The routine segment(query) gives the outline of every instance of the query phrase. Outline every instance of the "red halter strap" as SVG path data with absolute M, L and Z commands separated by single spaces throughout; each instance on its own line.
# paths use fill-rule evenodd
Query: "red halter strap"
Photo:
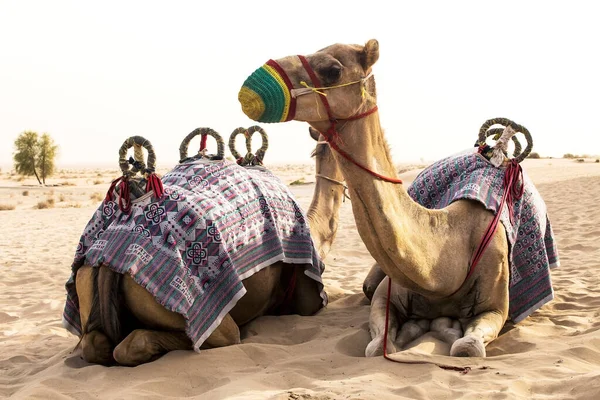
M 321 96 L 321 99 L 326 109 L 330 123 L 330 126 L 324 134 L 325 137 L 330 146 L 346 159 L 361 169 L 367 172 L 373 176 L 384 181 L 396 184 L 402 184 L 402 180 L 397 178 L 392 178 L 378 173 L 359 163 L 349 154 L 338 146 L 337 141 L 339 134 L 336 129 L 336 125 L 339 120 L 334 117 L 327 99 L 326 95 L 318 92 Z M 309 76 L 315 88 L 316 87 L 322 87 L 320 82 L 306 58 L 301 55 L 297 55 Z M 345 119 L 343 120 L 348 121 L 357 120 L 365 117 L 378 111 L 376 104 L 373 108 L 367 111 Z

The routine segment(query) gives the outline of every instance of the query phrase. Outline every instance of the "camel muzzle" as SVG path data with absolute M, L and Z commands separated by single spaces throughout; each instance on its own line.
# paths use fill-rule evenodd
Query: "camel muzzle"
M 238 95 L 238 99 L 242 107 L 243 112 L 250 118 L 258 122 L 269 123 L 290 121 L 294 118 L 296 101 L 291 94 L 292 84 L 284 70 L 274 60 L 270 60 L 252 73 L 245 81 Z

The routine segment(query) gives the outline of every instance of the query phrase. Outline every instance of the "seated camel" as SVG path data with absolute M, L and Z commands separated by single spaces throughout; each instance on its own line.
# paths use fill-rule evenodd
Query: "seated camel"
M 218 347 L 240 343 L 240 327 L 262 315 L 287 314 L 313 315 L 327 303 L 320 276 L 324 268 L 321 259 L 327 255 L 337 229 L 338 210 L 344 193 L 340 171 L 327 146 L 317 143 L 316 160 L 317 175 L 326 179 L 317 179 L 314 196 L 306 218 L 287 187 L 265 168 L 257 167 L 246 168 L 222 159 L 212 160 L 208 157 L 182 158 L 183 162 L 162 177 L 163 195 L 157 197 L 156 189 L 130 202 L 128 212 L 122 211 L 117 201 L 109 198 L 102 203 L 85 229 L 77 249 L 72 275 L 66 285 L 68 296 L 63 317 L 66 328 L 80 336 L 82 356 L 87 362 L 131 366 L 151 361 L 172 350 Z M 195 183 L 182 188 L 183 178 Z M 145 170 L 147 176 L 154 169 L 153 165 Z M 279 248 L 264 243 L 281 243 Z M 153 151 L 148 144 L 149 159 Z M 121 162 L 128 168 L 123 154 Z M 311 132 L 316 141 L 319 133 Z
M 372 302 L 369 327 L 372 339 L 365 351 L 368 357 L 402 349 L 405 344 L 429 329 L 445 331 L 452 356 L 486 356 L 485 346 L 496 338 L 510 315 L 515 322 L 553 298 L 548 267 L 559 263 L 544 203 L 531 185 L 525 185 L 525 195 L 536 204 L 535 210 L 523 211 L 522 217 L 533 211 L 542 216 L 536 229 L 542 234 L 535 237 L 528 248 L 513 242 L 515 231 L 502 223 L 489 232 L 498 205 L 490 207 L 476 200 L 479 185 L 463 186 L 474 198 L 453 198 L 451 203 L 438 209 L 428 209 L 414 200 L 398 178 L 380 122 L 375 85 L 372 68 L 379 58 L 379 42 L 370 39 L 365 45 L 334 44 L 307 56 L 295 55 L 269 61 L 246 78 L 238 96 L 243 112 L 251 119 L 262 122 L 304 121 L 322 133 L 332 148 L 348 187 L 357 228 L 361 238 L 383 273 Z M 443 180 L 436 169 L 415 195 L 445 196 L 434 192 L 436 185 Z M 461 163 L 483 168 L 490 163 L 481 153 L 473 152 L 461 159 Z M 489 180 L 500 183 L 509 171 L 519 171 L 519 167 L 512 162 L 495 169 Z M 529 266 L 519 271 L 513 263 L 516 252 L 528 258 Z M 474 268 L 474 255 L 485 236 L 487 245 L 483 252 L 478 252 L 478 265 Z M 522 301 L 512 296 L 515 290 L 535 293 Z M 516 180 L 523 184 L 526 177 Z M 389 317 L 385 313 L 389 304 Z

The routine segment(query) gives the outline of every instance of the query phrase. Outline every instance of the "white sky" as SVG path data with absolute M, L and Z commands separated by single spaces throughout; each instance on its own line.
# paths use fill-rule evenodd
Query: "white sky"
M 244 79 L 267 60 L 294 54 L 308 54 L 335 42 L 363 44 L 372 37 L 380 41 L 380 59 L 374 68 L 378 90 L 381 119 L 396 162 L 431 161 L 474 145 L 480 123 L 491 117 L 508 117 L 528 127 L 534 138 L 534 150 L 545 156 L 561 156 L 565 153 L 600 154 L 600 129 L 596 121 L 600 111 L 600 3 L 592 1 L 359 1 L 162 1 L 0 1 L 0 166 L 12 165 L 13 141 L 24 129 L 50 133 L 60 147 L 59 165 L 87 164 L 117 166 L 118 149 L 127 136 L 141 135 L 151 140 L 157 150 L 159 166 L 172 166 L 177 160 L 180 140 L 196 127 L 209 126 L 227 137 L 235 127 L 254 125 L 242 112 L 236 96 Z M 308 162 L 313 143 L 303 122 L 263 124 L 271 139 L 265 163 Z

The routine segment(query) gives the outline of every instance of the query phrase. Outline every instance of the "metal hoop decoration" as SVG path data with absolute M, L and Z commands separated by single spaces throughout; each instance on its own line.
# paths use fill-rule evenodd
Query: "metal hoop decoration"
M 494 118 L 488 120 L 484 122 L 479 131 L 478 142 L 479 145 L 485 145 L 487 136 L 488 136 L 486 132 L 494 125 L 500 125 L 505 127 L 509 126 L 514 129 L 516 133 L 521 133 L 525 136 L 527 143 L 526 149 L 516 156 L 512 158 L 520 163 L 522 161 L 530 154 L 533 146 L 533 141 L 530 133 L 525 127 L 514 122 L 506 118 Z
M 247 129 L 242 127 L 237 127 L 230 135 L 228 145 L 231 152 L 234 158 L 239 164 L 243 158 L 240 154 L 236 149 L 235 144 L 236 137 L 240 134 L 243 134 L 245 138 L 247 138 Z M 251 148 L 248 147 L 249 143 L 247 139 L 246 140 L 246 144 L 247 152 L 251 152 Z
M 261 147 L 257 151 L 255 156 L 259 164 L 262 165 L 263 160 L 269 144 L 267 135 L 264 129 L 257 125 L 249 127 L 247 131 L 248 135 L 246 140 L 247 142 L 247 148 L 251 150 L 251 139 L 255 132 L 257 132 L 260 134 L 262 141 Z
M 119 165 L 124 176 L 131 177 L 135 176 L 139 171 L 141 175 L 154 172 L 156 167 L 156 154 L 150 141 L 141 136 L 132 136 L 125 140 L 119 151 Z M 134 149 L 134 158 L 126 159 L 127 152 L 132 146 Z M 148 153 L 147 160 L 147 167 L 143 160 L 142 147 L 146 149 Z
M 229 141 L 229 147 L 231 152 L 238 164 L 243 166 L 254 165 L 261 165 L 268 147 L 268 137 L 264 129 L 257 125 L 253 125 L 247 129 L 242 127 L 237 128 L 231 133 Z M 236 139 L 239 134 L 243 134 L 245 138 L 246 151 L 246 155 L 242 157 L 235 147 L 235 143 Z M 256 155 L 252 153 L 252 137 L 255 132 L 259 132 L 262 140 L 262 145 L 257 151 Z
M 146 192 L 153 191 L 157 198 L 161 197 L 163 193 L 163 187 L 160 178 L 155 174 L 156 162 L 156 155 L 150 141 L 140 136 L 132 136 L 125 140 L 119 151 L 119 166 L 124 175 L 112 181 L 105 198 L 105 202 L 115 200 L 114 193 L 117 193 L 117 200 L 119 208 L 125 213 L 129 213 L 131 209 L 131 188 L 135 192 L 139 191 L 133 178 L 139 172 L 142 176 L 146 178 Z M 146 149 L 148 153 L 147 162 L 147 167 L 143 160 L 143 153 L 142 148 Z M 128 149 L 134 147 L 134 157 L 126 158 Z
M 206 140 L 207 136 L 211 136 L 217 141 L 217 154 L 210 157 L 213 160 L 220 160 L 224 158 L 224 142 L 222 137 L 219 133 L 212 129 L 207 127 L 198 128 L 188 134 L 183 140 L 179 148 L 180 158 L 180 163 L 184 162 L 192 158 L 201 157 L 206 155 Z M 191 140 L 198 135 L 201 135 L 201 146 L 196 156 L 188 157 L 188 147 Z
M 503 128 L 492 128 L 487 130 L 486 134 L 488 138 L 491 137 L 495 140 L 497 141 L 501 136 L 504 130 Z M 521 154 L 522 150 L 522 146 L 520 142 L 517 137 L 518 136 L 512 136 L 512 140 L 514 144 L 513 157 L 517 157 Z

